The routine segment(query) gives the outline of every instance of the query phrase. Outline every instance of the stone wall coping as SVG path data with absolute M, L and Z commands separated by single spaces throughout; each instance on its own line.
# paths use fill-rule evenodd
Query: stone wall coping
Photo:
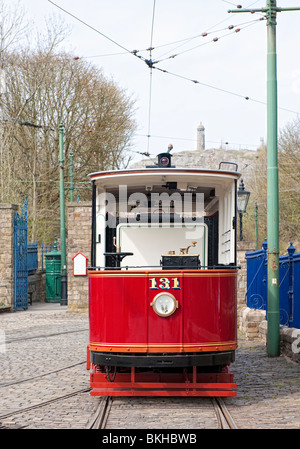
M 16 210 L 18 210 L 18 206 L 13 204 L 7 203 L 0 203 L 0 209 L 10 209 L 18 211 Z
M 244 241 L 237 241 L 237 251 L 243 251 L 247 252 L 250 251 L 254 251 L 255 249 L 255 244 L 254 242 Z
M 81 201 L 79 202 L 75 201 L 77 202 L 67 202 L 66 206 L 69 208 L 74 207 L 74 208 L 77 207 L 92 207 L 92 205 L 91 201 Z
M 266 311 L 262 310 L 252 309 L 246 306 L 237 311 L 240 318 L 239 330 L 246 334 L 245 335 L 247 340 L 261 340 L 267 343 L 267 337 L 268 323 L 266 317 Z M 300 364 L 300 351 L 298 350 L 300 343 L 300 329 L 290 328 L 287 326 L 280 325 L 280 350 L 281 354 L 287 357 L 290 361 Z
M 248 307 L 244 307 L 241 311 L 241 314 L 243 321 L 262 321 L 266 316 L 266 310 L 252 309 Z

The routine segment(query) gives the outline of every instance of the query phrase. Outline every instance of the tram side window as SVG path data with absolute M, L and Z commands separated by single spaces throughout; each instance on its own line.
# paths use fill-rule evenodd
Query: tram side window
M 231 184 L 219 199 L 219 265 L 230 265 L 235 264 L 236 260 L 235 253 L 235 228 L 234 224 L 235 210 L 235 185 Z
M 107 226 L 105 231 L 105 252 L 114 252 L 115 250 L 113 243 L 116 236 L 116 228 Z M 114 265 L 114 261 L 112 256 L 105 256 L 105 266 L 108 267 L 113 267 Z
M 215 212 L 213 215 L 204 217 L 204 221 L 207 225 L 208 229 L 208 267 L 218 266 L 218 257 L 219 235 L 219 213 Z

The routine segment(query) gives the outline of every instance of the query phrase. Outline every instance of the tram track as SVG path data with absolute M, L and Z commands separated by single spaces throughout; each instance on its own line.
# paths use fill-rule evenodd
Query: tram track
M 206 410 L 207 403 L 203 406 L 200 401 L 199 407 L 196 408 L 196 412 L 198 411 L 203 422 L 203 412 L 207 415 L 206 419 L 209 423 L 209 428 L 215 427 L 219 429 L 238 429 L 224 402 L 221 398 L 211 398 L 210 403 L 211 407 Z M 114 405 L 115 398 L 107 396 L 100 399 L 97 409 L 90 418 L 84 429 L 106 429 L 110 415 L 115 413 L 117 409 Z M 59 401 L 66 400 L 80 394 L 89 393 L 91 388 L 82 389 L 66 394 L 23 408 L 9 412 L 0 416 L 0 428 L 10 428 L 1 422 L 20 414 L 25 414 L 37 409 L 51 405 Z M 139 400 L 135 403 L 134 399 L 129 402 L 128 406 L 137 416 L 148 414 L 147 400 L 145 404 Z M 164 428 L 164 408 L 159 409 L 161 405 L 158 400 L 156 406 L 159 411 L 160 416 L 154 428 Z M 164 400 L 163 403 L 168 405 L 169 411 L 172 415 L 172 402 L 168 403 L 168 400 Z M 180 417 L 184 414 L 184 400 L 181 405 L 180 410 Z M 133 428 L 139 429 L 139 423 L 137 420 Z M 178 403 L 173 410 L 174 414 L 178 411 Z M 215 420 L 212 420 L 212 408 L 214 412 Z M 122 425 L 120 422 L 120 429 Z M 151 426 L 146 428 L 152 428 Z M 18 427 L 21 428 L 26 426 Z
M 86 429 L 105 429 L 109 418 L 110 414 L 114 412 L 114 406 L 113 408 L 114 399 L 108 396 L 109 397 L 102 397 L 100 401 L 96 411 L 87 424 Z M 238 428 L 227 408 L 222 398 L 212 398 L 210 403 L 213 407 L 217 423 L 217 428 L 222 429 L 236 429 Z M 140 414 L 145 413 L 146 405 L 139 404 L 138 407 L 140 407 Z M 161 422 L 163 422 L 164 418 L 163 412 L 161 412 Z M 137 422 L 136 424 L 136 428 L 140 428 Z M 201 405 L 199 405 L 199 412 L 201 408 Z M 211 408 L 208 412 L 211 413 Z M 203 410 L 200 411 L 203 413 Z
M 238 428 L 232 417 L 229 412 L 222 398 L 212 398 L 212 402 L 215 409 L 216 414 L 218 421 L 219 427 L 222 429 L 236 429 Z
M 79 329 L 61 332 L 54 333 L 48 334 L 42 334 L 31 336 L 25 337 L 27 336 L 19 337 L 21 338 L 6 339 L 5 344 L 8 344 L 20 341 L 30 340 L 34 339 L 45 338 L 56 336 L 73 333 L 84 332 L 90 330 L 87 328 L 83 328 L 85 329 Z
M 60 364 L 53 364 L 53 358 L 49 358 L 47 366 L 43 364 L 39 365 L 23 363 L 12 372 L 10 367 L 11 376 L 6 378 L 2 377 L 0 385 L 1 394 L 3 401 L 0 408 L 0 429 L 25 428 L 35 426 L 39 427 L 45 416 L 45 423 L 50 421 L 48 417 L 52 415 L 52 410 L 56 409 L 60 411 L 65 410 L 68 404 L 80 404 L 86 402 L 83 398 L 91 391 L 89 385 L 78 380 L 83 377 L 82 368 L 86 363 L 86 359 L 69 360 L 62 355 L 59 360 Z M 17 347 L 18 353 L 22 354 L 20 343 L 26 339 L 33 348 L 45 348 L 45 344 L 52 345 L 50 337 L 59 339 L 70 334 L 72 339 L 82 337 L 83 333 L 88 331 L 87 327 L 81 327 L 74 329 L 60 329 L 34 330 L 34 332 L 27 332 L 21 337 L 14 335 L 7 336 L 5 343 L 10 344 L 9 355 L 13 354 L 13 349 Z M 76 376 L 75 382 L 66 389 L 57 379 L 62 379 L 65 384 L 65 376 Z M 13 359 L 12 367 L 17 367 Z M 18 388 L 12 396 L 12 390 Z M 80 395 L 83 395 L 81 400 Z
M 61 400 L 68 399 L 79 394 L 90 392 L 91 388 L 86 388 L 84 389 L 78 390 L 64 395 L 58 396 L 47 401 L 42 402 L 20 409 L 16 410 L 0 416 L 0 426 L 1 424 L 1 420 L 20 414 L 21 414 L 32 411 L 32 410 L 50 405 L 56 402 Z
M 70 365 L 51 371 L 35 376 L 27 378 L 9 382 L 4 383 L 0 384 L 0 388 L 3 388 L 22 383 L 27 382 L 29 382 L 50 375 L 55 374 L 59 372 L 64 371 L 67 369 L 70 369 L 80 365 L 86 364 L 86 360 Z
M 106 424 L 112 405 L 113 401 L 111 397 L 102 397 L 100 401 L 96 411 L 89 421 L 86 426 L 86 429 L 105 429 Z

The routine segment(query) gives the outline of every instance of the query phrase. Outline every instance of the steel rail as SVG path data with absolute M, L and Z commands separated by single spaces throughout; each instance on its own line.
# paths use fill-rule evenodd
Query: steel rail
M 112 398 L 107 396 L 108 397 L 102 397 L 102 398 L 95 413 L 87 424 L 85 428 L 88 429 L 105 429 L 106 424 L 108 417 L 112 404 Z
M 89 388 L 85 388 L 87 389 L 83 389 L 75 391 L 71 393 L 60 396 L 47 401 L 32 405 L 33 406 L 26 407 L 0 416 L 0 420 L 5 419 L 8 417 L 23 413 L 42 407 L 46 406 L 55 402 L 75 396 L 82 393 L 90 392 L 92 390 Z
M 86 360 L 70 365 L 51 371 L 33 377 L 21 379 L 14 381 L 4 383 L 0 384 L 0 388 L 8 387 L 9 386 L 31 381 L 34 380 L 53 374 L 57 373 L 64 370 L 72 368 L 79 365 L 86 364 Z
M 9 339 L 6 340 L 5 343 L 8 344 L 19 341 L 32 340 L 30 339 L 46 338 L 61 335 L 65 334 L 82 332 L 90 330 L 87 328 L 85 328 L 83 329 L 72 330 L 60 332 L 56 333 L 46 334 L 35 335 L 26 337 L 21 337 Z
M 219 427 L 222 429 L 238 429 L 238 428 L 228 410 L 224 402 L 221 398 L 212 398 L 212 402 L 217 416 Z

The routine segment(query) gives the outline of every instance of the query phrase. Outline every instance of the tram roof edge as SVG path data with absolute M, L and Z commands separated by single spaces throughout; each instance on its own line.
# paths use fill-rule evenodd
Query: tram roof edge
M 149 174 L 156 175 L 185 174 L 189 174 L 226 175 L 238 179 L 241 177 L 241 173 L 234 170 L 210 169 L 184 168 L 175 168 L 171 167 L 169 168 L 147 168 L 133 169 L 111 170 L 106 171 L 94 172 L 87 175 L 91 181 L 101 177 L 114 176 L 130 176 L 135 174 L 138 175 Z

